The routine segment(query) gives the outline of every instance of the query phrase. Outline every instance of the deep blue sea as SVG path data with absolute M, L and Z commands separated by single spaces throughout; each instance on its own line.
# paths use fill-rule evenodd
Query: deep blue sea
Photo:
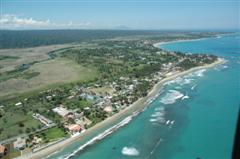
M 235 34 L 231 35 L 226 35 L 216 38 L 212 38 L 195 41 L 170 43 L 162 45 L 161 48 L 172 50 L 195 53 L 204 53 L 213 54 L 226 59 L 228 62 L 222 65 L 206 70 L 204 69 L 190 74 L 167 83 L 164 88 L 164 92 L 142 113 L 135 118 L 127 125 L 123 127 L 106 138 L 94 144 L 79 152 L 72 158 L 77 159 L 198 159 L 230 159 L 231 155 L 236 126 L 236 122 L 239 109 L 240 85 L 240 34 Z M 70 146 L 51 156 L 50 158 L 64 158 L 81 146 L 84 142 L 76 142 Z M 102 132 L 96 132 L 93 136 Z

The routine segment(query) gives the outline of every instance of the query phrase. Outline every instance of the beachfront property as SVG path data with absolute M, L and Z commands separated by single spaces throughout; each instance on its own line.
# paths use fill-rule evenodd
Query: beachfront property
M 108 113 L 112 113 L 113 109 L 112 106 L 106 106 L 104 109 L 104 111 Z
M 34 136 L 32 142 L 31 140 L 32 144 L 36 145 L 42 143 L 43 140 L 41 140 L 43 139 L 37 136 Z
M 78 112 L 78 109 L 74 110 L 71 110 L 73 111 L 69 113 L 66 118 L 69 119 L 69 118 L 74 119 L 78 119 L 83 117 L 84 116 L 84 112 Z
M 0 103 L 6 105 L 11 105 L 19 107 L 24 106 L 24 111 L 31 112 L 30 117 L 33 118 L 34 124 L 22 123 L 15 125 L 16 131 L 20 134 L 26 134 L 27 144 L 27 148 L 33 149 L 40 148 L 47 144 L 69 137 L 68 134 L 73 135 L 91 127 L 98 123 L 128 107 L 140 98 L 145 97 L 154 85 L 165 77 L 167 73 L 174 71 L 174 69 L 181 69 L 177 65 L 186 58 L 191 60 L 191 56 L 182 58 L 182 55 L 173 53 L 161 55 L 165 51 L 160 51 L 152 46 L 151 41 L 148 45 L 142 44 L 144 40 L 128 41 L 122 41 L 107 41 L 105 48 L 105 41 L 99 42 L 99 48 L 78 48 L 63 50 L 67 54 L 61 54 L 62 58 L 67 58 L 77 64 L 84 64 L 84 67 L 90 65 L 98 68 L 95 68 L 99 74 L 96 78 L 88 81 L 70 84 L 64 84 L 64 86 L 59 86 L 36 93 L 36 95 L 23 99 L 20 98 L 15 101 L 7 103 Z M 20 150 L 26 146 L 25 142 L 18 139 L 15 143 L 16 149 Z M 71 59 L 72 52 L 77 58 Z M 1 107 L 5 110 L 13 107 Z M 19 110 L 19 114 L 27 115 Z M 90 53 L 95 54 L 93 59 Z M 122 47 L 111 47 L 118 45 Z M 174 55 L 174 60 L 171 59 Z M 160 52 L 160 54 L 155 53 Z M 98 67 L 100 65 L 103 67 Z
M 65 117 L 70 113 L 70 111 L 62 105 L 53 109 L 51 110 L 56 113 L 62 117 L 64 118 Z
M 16 141 L 13 142 L 13 147 L 18 150 L 23 150 L 26 146 L 26 139 L 22 137 L 18 137 Z
M 78 119 L 76 119 L 74 120 L 76 124 L 78 124 L 82 126 L 82 128 L 86 126 L 88 126 L 92 124 L 92 121 L 90 120 L 85 116 L 82 117 Z
M 54 122 L 51 120 L 47 118 L 40 114 L 36 113 L 35 114 L 34 112 L 33 117 L 38 120 L 46 126 L 48 127 L 54 125 Z
M 79 133 L 85 128 L 83 128 L 78 124 L 69 124 L 71 125 L 66 125 L 64 126 L 71 135 L 73 135 L 77 133 Z

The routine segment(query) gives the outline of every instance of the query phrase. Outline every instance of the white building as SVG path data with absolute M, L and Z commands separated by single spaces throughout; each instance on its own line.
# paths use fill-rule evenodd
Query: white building
M 55 107 L 57 108 L 52 109 L 52 111 L 58 114 L 63 117 L 64 117 L 70 113 L 70 111 L 69 111 L 65 108 L 61 106 L 59 107 Z
M 18 137 L 20 138 L 16 138 L 18 139 L 14 142 L 13 143 L 14 148 L 19 150 L 23 150 L 26 146 L 26 139 L 24 138 Z

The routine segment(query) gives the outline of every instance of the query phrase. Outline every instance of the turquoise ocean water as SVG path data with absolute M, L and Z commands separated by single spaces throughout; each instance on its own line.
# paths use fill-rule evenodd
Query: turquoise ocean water
M 70 158 L 77 159 L 176 159 L 227 159 L 231 158 L 231 154 L 236 123 L 239 108 L 240 86 L 240 34 L 234 34 L 220 37 L 188 42 L 178 42 L 161 45 L 161 48 L 172 50 L 195 53 L 203 53 L 214 54 L 227 60 L 226 64 L 207 70 L 201 70 L 190 74 L 167 83 L 164 88 L 164 92 L 143 112 L 135 118 L 128 124 L 104 139 L 95 143 L 76 153 Z M 65 148 L 61 151 L 49 157 L 50 159 L 63 158 L 67 158 L 71 153 L 79 148 L 82 144 L 103 131 L 98 131 L 90 137 L 81 142 L 77 142 Z

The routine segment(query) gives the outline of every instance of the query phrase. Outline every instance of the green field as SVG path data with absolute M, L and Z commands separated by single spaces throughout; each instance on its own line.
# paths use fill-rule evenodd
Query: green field
M 46 102 L 44 103 L 40 101 L 33 100 L 28 102 L 28 105 L 24 105 L 20 108 L 16 107 L 14 104 L 28 97 L 39 94 L 40 91 L 48 89 L 55 88 L 78 82 L 86 82 L 94 80 L 98 77 L 99 74 L 97 69 L 92 66 L 83 66 L 78 64 L 71 60 L 64 58 L 47 59 L 48 57 L 47 53 L 56 49 L 63 48 L 70 45 L 65 45 L 61 46 L 52 46 L 24 49 L 0 50 L 1 69 L 0 74 L 0 101 L 9 98 L 12 104 L 4 104 L 4 108 L 0 108 L 0 140 L 9 138 L 17 135 L 34 131 L 43 125 L 32 117 L 32 113 L 37 110 L 41 112 L 46 112 L 51 106 Z M 46 133 L 49 140 L 53 139 L 54 132 L 59 129 L 54 129 Z M 85 101 L 81 101 L 81 105 L 90 106 Z M 60 129 L 57 135 L 60 136 Z M 58 120 L 56 115 L 54 119 Z
M 96 69 L 92 66 L 88 67 L 79 65 L 70 60 L 61 58 L 56 59 L 42 62 L 36 64 L 32 66 L 28 69 L 24 71 L 20 72 L 14 72 L 10 74 L 3 73 L 0 79 L 0 90 L 1 88 L 0 96 L 4 96 L 15 93 L 21 93 L 30 91 L 38 89 L 45 88 L 53 84 L 59 84 L 75 82 L 85 82 L 91 80 L 93 80 L 98 77 L 98 73 Z
M 0 133 L 0 140 L 8 138 L 25 133 L 29 133 L 29 131 L 33 131 L 41 127 L 43 125 L 37 121 L 38 120 L 33 119 L 30 113 L 24 114 L 25 113 L 20 113 L 6 112 L 3 117 L 0 118 L 0 126 L 1 124 Z
M 53 127 L 55 128 L 51 128 L 45 131 L 41 132 L 41 136 L 43 137 L 45 141 L 53 141 L 60 138 L 63 138 L 67 136 L 65 132 L 61 129 L 57 127 Z
M 102 108 L 96 107 L 92 107 L 90 111 L 85 110 L 86 107 L 91 107 L 94 101 L 88 101 L 87 99 L 81 98 L 82 90 L 86 90 L 98 93 L 105 93 L 112 94 L 116 90 L 114 98 L 110 101 L 113 103 L 117 102 L 121 104 L 130 104 L 141 97 L 146 96 L 147 92 L 153 85 L 154 81 L 150 83 L 148 79 L 152 79 L 157 72 L 163 71 L 163 64 L 168 64 L 172 63 L 177 67 L 179 71 L 184 70 L 207 63 L 212 63 L 216 58 L 215 56 L 197 55 L 199 54 L 190 55 L 179 53 L 169 54 L 151 45 L 161 40 L 150 38 L 146 41 L 144 39 L 108 40 L 102 40 L 73 45 L 71 44 L 21 49 L 0 50 L 1 61 L 0 80 L 0 140 L 5 139 L 25 133 L 33 132 L 42 127 L 41 123 L 32 117 L 32 113 L 38 113 L 53 121 L 61 128 L 63 119 L 51 110 L 58 106 L 63 105 L 69 109 L 75 109 L 80 112 L 84 112 L 85 117 L 92 121 L 93 125 L 105 119 L 108 115 Z M 43 132 L 45 140 L 50 141 L 64 137 L 66 133 L 61 129 L 56 127 Z M 135 87 L 129 94 L 132 98 L 129 103 L 127 98 L 128 94 L 117 94 L 116 92 L 122 92 L 134 83 Z M 19 102 L 23 104 L 19 107 L 15 104 Z M 123 77 L 128 80 L 119 80 Z M 51 101 L 46 97 L 51 96 Z M 114 89 L 112 85 L 116 85 Z

